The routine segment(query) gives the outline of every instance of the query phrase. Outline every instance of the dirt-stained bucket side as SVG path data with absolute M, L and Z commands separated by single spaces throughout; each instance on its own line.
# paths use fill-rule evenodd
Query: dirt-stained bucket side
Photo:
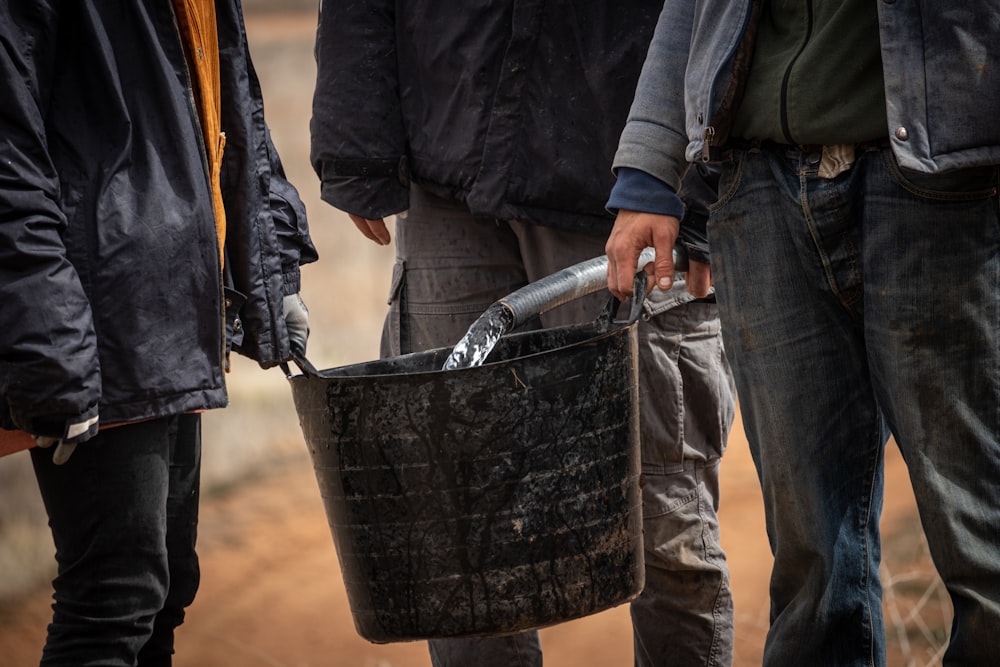
M 511 335 L 502 340 L 485 366 L 440 371 L 450 347 L 291 378 L 293 397 L 315 469 L 358 633 L 373 642 L 506 634 L 544 626 L 602 611 L 636 597 L 643 587 L 635 327 L 595 323 Z

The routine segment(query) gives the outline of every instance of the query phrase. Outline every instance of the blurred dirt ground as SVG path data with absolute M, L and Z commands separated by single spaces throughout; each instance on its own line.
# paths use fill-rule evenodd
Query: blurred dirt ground
M 300 454 L 291 455 L 259 477 L 209 495 L 203 499 L 199 543 L 203 578 L 201 590 L 177 636 L 175 667 L 429 667 L 425 642 L 375 645 L 356 634 L 311 464 L 303 446 Z M 737 424 L 722 466 L 723 495 L 720 516 L 723 544 L 728 555 L 736 612 L 736 667 L 760 665 L 768 615 L 767 586 L 771 560 L 765 537 L 760 493 L 742 430 Z M 913 506 L 904 466 L 893 446 L 887 455 L 887 498 L 883 517 L 887 566 L 898 583 L 887 598 L 887 622 L 890 626 L 890 666 L 940 665 L 934 651 L 942 636 L 933 634 L 947 611 L 926 603 L 939 601 L 913 519 Z M 622 667 L 632 664 L 631 628 L 626 605 L 542 630 L 546 667 Z M 0 610 L 0 662 L 7 667 L 27 667 L 37 664 L 50 612 L 48 586 L 16 604 Z M 904 628 L 905 652 L 897 634 L 897 619 Z M 930 642 L 917 624 L 930 627 Z
M 236 481 L 208 484 L 203 498 L 199 544 L 203 572 L 201 591 L 177 637 L 176 667 L 426 667 L 430 664 L 424 642 L 374 645 L 356 635 L 324 511 L 284 378 L 277 372 L 262 372 L 252 364 L 237 363 L 231 379 L 232 406 L 206 416 L 206 469 L 247 468 Z M 266 112 L 290 179 L 300 188 L 310 214 L 311 229 L 322 259 L 303 270 L 303 296 L 311 311 L 310 359 L 322 369 L 376 358 L 393 251 L 364 240 L 345 217 L 318 201 L 318 182 L 308 162 L 308 127 L 314 72 L 312 56 L 315 12 L 249 13 L 247 21 L 252 50 L 265 93 Z M 927 559 L 904 467 L 894 446 L 887 453 L 884 534 L 891 666 L 938 665 L 937 651 L 948 612 Z M 765 534 L 760 493 L 742 429 L 737 423 L 722 468 L 722 538 L 729 559 L 736 610 L 736 667 L 760 664 L 768 616 L 767 586 L 771 560 Z M 546 667 L 604 667 L 632 665 L 631 628 L 627 605 L 541 631 Z M 50 614 L 50 587 L 46 585 L 0 608 L 0 666 L 27 667 L 37 664 Z M 220 444 L 228 440 L 262 440 L 268 443 L 251 458 Z

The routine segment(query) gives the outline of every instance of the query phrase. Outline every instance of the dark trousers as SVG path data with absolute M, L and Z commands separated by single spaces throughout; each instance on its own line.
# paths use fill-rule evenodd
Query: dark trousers
M 80 667 L 158 667 L 172 664 L 174 629 L 183 622 L 185 608 L 193 601 L 199 584 L 199 567 L 195 549 L 201 450 L 200 415 L 178 415 L 102 430 L 96 438 L 78 446 L 69 461 L 59 466 L 52 464 L 52 450 L 32 449 L 31 456 L 55 544 L 58 573 L 53 582 L 55 603 L 41 664 Z

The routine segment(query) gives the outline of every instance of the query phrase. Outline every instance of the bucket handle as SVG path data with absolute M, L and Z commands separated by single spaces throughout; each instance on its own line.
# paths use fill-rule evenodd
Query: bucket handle
M 647 288 L 648 277 L 645 271 L 640 270 L 635 274 L 633 290 L 633 295 L 630 299 L 631 305 L 627 319 L 613 319 L 620 306 L 620 302 L 615 296 L 611 298 L 598 318 L 598 322 L 610 322 L 616 325 L 630 325 L 638 320 L 642 307 Z M 291 359 L 300 370 L 303 375 L 310 378 L 322 377 L 320 373 L 310 361 L 303 355 L 299 355 L 293 352 Z M 287 362 L 281 362 L 279 366 L 288 379 L 294 376 Z
M 291 359 L 300 370 L 303 375 L 310 378 L 316 378 L 320 377 L 320 372 L 316 369 L 314 365 L 307 360 L 304 355 L 299 355 L 293 352 Z M 293 374 L 290 369 L 288 363 L 283 361 L 279 365 L 287 378 L 292 378 Z
M 629 298 L 630 304 L 629 314 L 627 319 L 612 319 L 619 309 L 620 303 L 616 297 L 611 297 L 604 311 L 598 318 L 599 321 L 609 321 L 616 325 L 630 325 L 637 321 L 641 313 L 648 284 L 648 274 L 643 270 L 639 270 L 635 275 L 633 285 L 633 295 Z

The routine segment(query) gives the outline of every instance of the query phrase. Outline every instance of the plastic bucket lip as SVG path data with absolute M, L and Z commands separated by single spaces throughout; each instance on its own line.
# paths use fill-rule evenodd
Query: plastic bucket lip
M 598 321 L 550 328 L 512 333 L 502 338 L 500 343 L 484 364 L 473 367 L 446 369 L 440 367 L 455 346 L 447 346 L 370 361 L 357 363 L 316 371 L 316 377 L 326 380 L 333 380 L 349 378 L 359 380 L 366 379 L 379 380 L 401 376 L 412 377 L 424 375 L 457 374 L 475 372 L 479 369 L 508 363 L 514 360 L 530 360 L 544 357 L 558 350 L 590 344 L 604 337 L 620 335 L 620 331 L 628 329 L 628 324 L 603 324 Z M 505 350 L 509 350 L 511 343 L 544 335 L 554 335 L 561 332 L 573 337 L 583 334 L 580 338 L 549 349 L 542 349 L 511 358 L 504 355 Z M 288 377 L 292 382 L 310 378 L 301 374 Z
M 639 481 L 636 347 L 635 324 L 596 322 L 505 335 L 485 365 L 442 370 L 451 346 L 290 377 L 293 395 L 316 473 L 358 634 L 377 643 L 453 637 L 492 636 L 522 632 L 602 611 L 636 598 L 644 582 Z

